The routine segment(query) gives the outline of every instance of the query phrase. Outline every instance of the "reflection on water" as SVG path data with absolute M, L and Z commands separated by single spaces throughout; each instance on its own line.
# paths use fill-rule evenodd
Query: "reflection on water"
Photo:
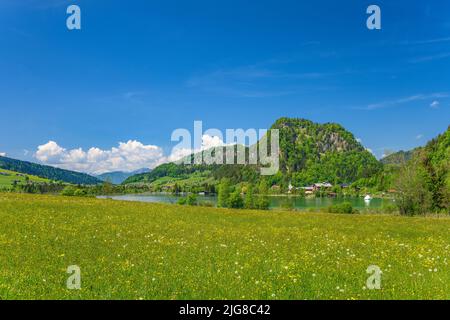
M 383 203 L 391 202 L 391 200 L 385 199 L 379 199 L 375 198 L 369 201 L 365 201 L 363 197 L 328 198 L 308 198 L 289 196 L 269 196 L 270 206 L 272 208 L 286 207 L 287 206 L 299 209 L 318 208 L 328 207 L 328 206 L 344 202 L 350 202 L 354 208 L 358 209 L 371 208 L 378 208 L 382 207 Z M 101 196 L 97 198 L 111 198 L 116 200 L 131 201 L 175 204 L 182 195 L 162 194 L 153 194 L 137 194 L 125 195 L 105 196 Z M 217 202 L 217 196 L 210 196 L 198 195 L 198 202 L 209 202 L 215 205 Z

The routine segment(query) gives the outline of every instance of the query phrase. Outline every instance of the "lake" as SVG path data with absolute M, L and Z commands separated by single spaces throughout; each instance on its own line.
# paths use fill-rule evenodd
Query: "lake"
M 287 201 L 292 204 L 294 208 L 298 209 L 319 208 L 327 207 L 334 204 L 345 202 L 350 202 L 354 208 L 358 209 L 371 208 L 380 208 L 385 203 L 391 203 L 393 200 L 375 198 L 370 201 L 365 201 L 363 197 L 351 197 L 327 198 L 329 197 L 321 198 L 307 198 L 292 196 L 269 196 L 270 206 L 272 208 L 278 208 L 284 206 Z M 115 200 L 144 202 L 176 204 L 178 200 L 183 195 L 178 195 L 159 193 L 152 193 L 148 194 L 134 194 L 124 195 L 104 196 L 100 196 L 97 198 L 110 198 Z M 208 196 L 198 195 L 197 197 L 199 202 L 209 202 L 216 205 L 217 201 L 217 196 Z

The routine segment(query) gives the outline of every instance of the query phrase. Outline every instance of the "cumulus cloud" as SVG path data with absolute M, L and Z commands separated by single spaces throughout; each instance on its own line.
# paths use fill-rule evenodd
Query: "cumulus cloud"
M 0 156 L 5 157 L 8 155 L 4 152 L 0 152 Z
M 222 146 L 226 146 L 222 139 L 218 136 L 213 136 L 206 134 L 202 136 L 202 143 L 201 148 L 194 149 L 192 148 L 175 147 L 172 151 L 167 160 L 170 162 L 174 162 L 179 160 L 191 154 L 210 149 L 211 148 Z
M 54 141 L 50 141 L 45 144 L 38 146 L 35 156 L 37 159 L 44 163 L 66 169 L 86 172 L 94 174 L 98 174 L 109 171 L 131 171 L 143 168 L 153 168 L 166 160 L 160 147 L 152 145 L 145 145 L 138 141 L 130 139 L 127 143 L 120 142 L 118 147 L 113 147 L 109 150 L 104 150 L 94 147 L 91 148 L 86 151 L 81 148 L 78 148 L 69 150 L 60 146 Z
M 132 171 L 144 168 L 153 168 L 163 163 L 176 161 L 195 152 L 206 150 L 210 148 L 224 145 L 224 143 L 218 136 L 202 135 L 202 147 L 197 149 L 185 148 L 174 148 L 170 155 L 165 155 L 161 147 L 153 145 L 147 145 L 135 140 L 130 140 L 126 142 L 120 142 L 117 147 L 113 147 L 107 151 L 96 147 L 92 147 L 87 150 L 81 148 L 67 149 L 59 145 L 54 141 L 50 141 L 37 147 L 37 150 L 34 155 L 36 159 L 46 164 L 69 170 L 85 172 L 92 174 L 100 174 L 105 172 L 118 171 Z

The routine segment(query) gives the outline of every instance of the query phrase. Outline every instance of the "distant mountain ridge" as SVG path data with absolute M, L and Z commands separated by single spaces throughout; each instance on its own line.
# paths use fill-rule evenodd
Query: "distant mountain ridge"
M 103 181 L 108 182 L 115 184 L 120 184 L 124 181 L 129 177 L 134 175 L 146 173 L 150 172 L 151 170 L 147 168 L 144 168 L 130 172 L 118 171 L 110 172 L 106 172 L 102 174 L 98 175 L 95 177 Z
M 0 156 L 0 168 L 40 177 L 45 178 L 50 180 L 61 181 L 74 184 L 80 184 L 91 185 L 103 183 L 99 179 L 84 173 L 77 172 L 39 164 Z
M 403 150 L 393 153 L 381 159 L 379 161 L 385 165 L 402 165 L 406 163 L 413 158 L 414 154 L 421 148 L 415 148 L 415 149 L 407 151 L 403 151 Z

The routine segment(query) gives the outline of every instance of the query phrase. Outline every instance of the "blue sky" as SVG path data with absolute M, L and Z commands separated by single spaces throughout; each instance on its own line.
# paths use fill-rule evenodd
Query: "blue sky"
M 77 158 L 76 150 L 84 152 L 94 147 L 111 155 L 120 142 L 137 141 L 140 149 L 157 157 L 168 155 L 175 144 L 169 140 L 175 128 L 192 129 L 194 120 L 202 120 L 205 128 L 267 128 L 280 116 L 300 117 L 319 122 L 338 122 L 348 129 L 379 157 L 387 150 L 409 149 L 422 144 L 445 130 L 450 123 L 450 2 L 445 0 L 426 1 L 279 1 L 169 1 L 124 1 L 2 0 L 0 4 L 0 151 L 15 158 L 52 163 L 51 155 L 59 154 L 59 159 L 53 162 L 63 167 L 87 171 L 94 170 L 79 164 L 62 164 L 61 156 Z M 80 5 L 82 17 L 82 30 L 69 31 L 66 27 L 66 9 L 69 4 Z M 379 4 L 382 14 L 382 30 L 366 29 L 366 8 L 371 4 Z M 54 153 L 47 157 L 35 157 L 38 146 L 47 146 L 46 152 Z M 117 165 L 110 169 L 134 169 Z M 155 146 L 161 149 L 151 151 L 147 146 Z M 57 145 L 46 145 L 53 140 Z

